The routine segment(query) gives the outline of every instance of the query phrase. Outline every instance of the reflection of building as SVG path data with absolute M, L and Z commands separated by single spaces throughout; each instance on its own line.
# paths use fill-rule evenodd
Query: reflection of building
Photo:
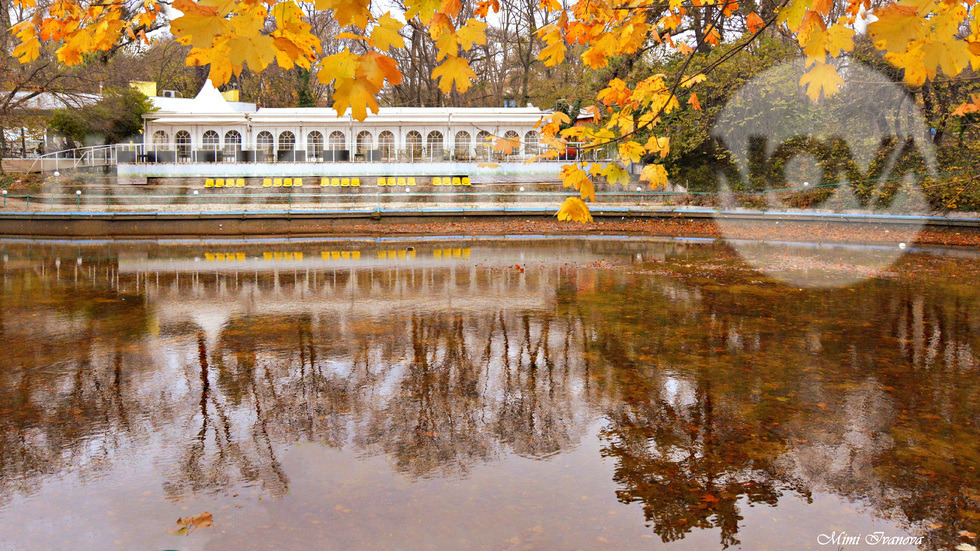
M 504 109 L 494 108 L 381 108 L 378 114 L 369 114 L 364 122 L 355 121 L 349 114 L 340 118 L 332 108 L 258 108 L 252 103 L 228 102 L 208 81 L 194 99 L 158 97 L 152 99 L 158 110 L 146 115 L 145 146 L 153 160 L 164 163 L 179 160 L 215 161 L 339 161 L 372 160 L 412 161 L 421 159 L 466 161 L 489 156 L 488 140 L 492 137 L 507 138 L 521 144 L 512 154 L 518 158 L 538 153 L 538 142 L 535 126 L 546 113 L 534 107 Z

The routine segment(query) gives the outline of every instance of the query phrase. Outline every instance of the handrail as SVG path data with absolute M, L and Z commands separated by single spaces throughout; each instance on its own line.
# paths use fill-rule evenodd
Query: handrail
M 60 150 L 44 154 L 35 158 L 28 172 L 34 172 L 38 167 L 38 163 L 42 163 L 40 171 L 44 169 L 44 161 L 55 161 L 55 170 L 60 170 L 63 162 L 66 169 L 73 169 L 83 166 L 93 167 L 116 164 L 119 150 L 140 152 L 144 146 L 140 142 L 131 144 L 110 144 Z

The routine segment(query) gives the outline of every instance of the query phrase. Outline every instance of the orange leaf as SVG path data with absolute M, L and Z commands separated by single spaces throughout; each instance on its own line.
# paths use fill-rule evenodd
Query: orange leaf
M 702 109 L 697 96 L 696 93 L 692 92 L 690 97 L 687 103 L 692 106 L 696 110 L 702 110 Z

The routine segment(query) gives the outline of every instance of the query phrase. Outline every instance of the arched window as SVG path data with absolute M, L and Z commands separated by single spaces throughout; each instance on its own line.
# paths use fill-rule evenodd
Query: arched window
M 204 150 L 217 151 L 220 147 L 220 136 L 216 131 L 212 130 L 207 130 L 204 134 L 202 138 L 202 146 Z
M 242 149 L 242 136 L 237 130 L 229 130 L 224 136 L 224 152 L 228 155 L 234 155 Z
M 406 134 L 406 147 L 413 158 L 417 158 L 421 156 L 422 150 L 422 136 L 420 132 L 413 130 Z
M 274 145 L 274 138 L 271 132 L 263 131 L 256 136 L 256 150 L 264 152 L 266 155 L 271 156 Z
M 432 131 L 427 135 L 426 146 L 432 156 L 441 156 L 444 146 L 444 137 L 442 133 L 438 131 Z
M 186 157 L 190 156 L 192 145 L 192 139 L 190 133 L 185 130 L 181 130 L 176 133 L 175 138 L 177 153 L 182 157 Z
M 347 149 L 346 141 L 346 137 L 344 133 L 340 131 L 333 131 L 329 136 L 329 149 L 333 151 L 339 151 Z
M 323 134 L 318 131 L 311 131 L 307 137 L 307 145 L 309 156 L 317 158 L 321 157 L 324 149 L 324 141 Z
M 364 153 L 373 149 L 373 136 L 370 132 L 365 130 L 358 133 L 356 139 L 357 153 Z
M 488 158 L 491 144 L 491 134 L 487 131 L 479 131 L 476 140 L 476 147 L 477 157 L 484 159 Z
M 532 131 L 528 131 L 525 135 L 524 140 L 524 151 L 526 155 L 538 155 L 538 136 L 536 132 Z
M 458 131 L 455 136 L 454 148 L 456 159 L 462 159 L 469 158 L 470 154 L 471 140 L 471 135 L 465 131 Z
M 520 152 L 520 138 L 519 134 L 515 131 L 511 130 L 506 132 L 504 136 L 504 139 L 510 142 L 508 147 L 513 147 L 511 154 L 516 154 Z
M 157 149 L 166 148 L 170 139 L 168 135 L 165 131 L 159 130 L 153 134 L 152 142 L 156 150 Z
M 285 131 L 279 134 L 278 151 L 292 151 L 295 147 L 295 136 L 291 131 Z
M 395 135 L 390 131 L 384 131 L 379 134 L 378 141 L 378 145 L 384 159 L 389 160 L 393 159 L 395 155 Z

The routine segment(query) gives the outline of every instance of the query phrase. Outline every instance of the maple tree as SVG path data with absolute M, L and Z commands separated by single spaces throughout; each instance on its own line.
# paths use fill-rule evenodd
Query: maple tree
M 547 149 L 538 159 L 556 159 L 572 140 L 587 149 L 615 147 L 616 159 L 606 162 L 575 161 L 562 169 L 563 182 L 579 194 L 565 200 L 558 217 L 580 221 L 591 219 L 584 200 L 594 200 L 596 177 L 614 185 L 631 181 L 625 166 L 653 156 L 667 157 L 671 143 L 659 126 L 665 116 L 682 109 L 701 110 L 697 85 L 744 47 L 775 29 L 795 39 L 808 69 L 799 82 L 813 100 L 835 94 L 843 81 L 838 72 L 839 61 L 854 50 L 856 37 L 865 34 L 910 87 L 922 86 L 942 75 L 953 77 L 968 69 L 980 70 L 980 2 L 947 0 L 782 0 L 774 4 L 740 4 L 734 0 L 537 0 L 543 26 L 532 12 L 526 27 L 541 43 L 538 59 L 546 67 L 556 67 L 574 55 L 592 70 L 601 71 L 625 59 L 629 64 L 646 54 L 682 56 L 674 72 L 631 78 L 613 71 L 594 99 L 603 108 L 595 124 L 568 126 L 568 115 L 556 112 L 540 122 L 541 142 Z M 437 63 L 429 74 L 443 94 L 467 91 L 476 77 L 468 52 L 486 43 L 488 24 L 509 6 L 496 0 L 406 0 L 399 10 L 377 0 L 313 0 L 314 11 L 328 13 L 343 31 L 334 37 L 352 45 L 326 55 L 301 5 L 293 0 L 174 0 L 168 5 L 181 14 L 170 22 L 170 31 L 189 47 L 188 64 L 208 66 L 211 80 L 219 86 L 247 68 L 256 73 L 274 63 L 283 68 L 315 69 L 319 81 L 332 89 L 333 108 L 342 116 L 348 109 L 359 121 L 378 109 L 377 95 L 388 85 L 398 86 L 405 68 L 394 52 L 407 50 L 402 27 L 424 29 L 435 43 Z M 37 59 L 44 42 L 56 43 L 58 60 L 67 65 L 80 64 L 89 53 L 110 50 L 123 40 L 147 40 L 146 32 L 166 16 L 161 0 L 13 0 L 32 15 L 10 28 L 18 43 L 12 54 L 24 63 Z M 661 162 L 645 166 L 639 178 L 655 188 L 668 184 L 668 173 Z M 695 72 L 690 69 L 692 57 L 725 44 L 729 51 Z M 520 145 L 498 137 L 493 146 L 504 152 Z M 958 116 L 975 112 L 979 105 L 975 100 L 957 108 Z

